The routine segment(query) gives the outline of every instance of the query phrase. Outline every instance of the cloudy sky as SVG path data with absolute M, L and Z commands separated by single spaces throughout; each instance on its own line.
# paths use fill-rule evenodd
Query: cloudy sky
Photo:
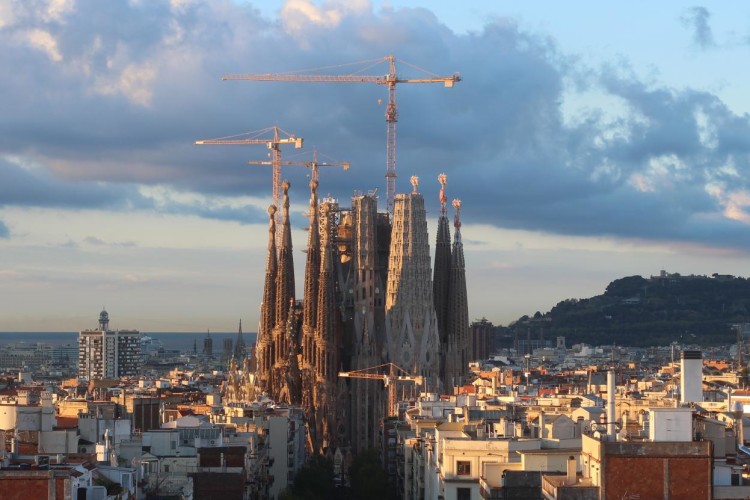
M 613 278 L 659 273 L 750 275 L 750 99 L 747 95 L 750 9 L 747 3 L 639 2 L 447 1 L 311 0 L 0 0 L 0 273 L 0 331 L 72 331 L 95 326 L 100 308 L 107 307 L 114 327 L 158 331 L 234 331 L 240 318 L 249 332 L 257 325 L 271 178 L 269 167 L 247 166 L 246 161 L 267 159 L 262 146 L 195 146 L 194 140 L 254 132 L 276 126 L 305 140 L 304 151 L 284 150 L 285 159 L 309 159 L 313 147 L 326 159 L 351 162 L 351 170 L 322 169 L 320 190 L 347 205 L 352 192 L 379 189 L 385 207 L 385 87 L 369 84 L 221 81 L 226 73 L 278 73 L 326 66 L 325 73 L 386 74 L 386 65 L 343 65 L 395 54 L 402 78 L 460 73 L 464 80 L 454 86 L 403 84 L 398 87 L 398 191 L 409 191 L 408 176 L 418 175 L 430 215 L 431 240 L 434 236 L 440 172 L 448 174 L 448 198 L 461 198 L 471 317 L 506 324 L 524 314 L 547 310 L 560 300 L 598 295 Z M 289 166 L 298 281 L 302 276 L 308 170 Z

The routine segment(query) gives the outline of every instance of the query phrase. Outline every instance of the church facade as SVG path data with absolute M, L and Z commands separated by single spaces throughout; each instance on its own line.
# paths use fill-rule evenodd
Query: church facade
M 301 406 L 305 411 L 312 452 L 321 452 L 339 447 L 351 447 L 354 452 L 377 446 L 380 420 L 387 415 L 387 396 L 382 381 L 339 377 L 338 373 L 376 367 L 391 362 L 425 381 L 421 391 L 440 392 L 462 383 L 466 377 L 469 326 L 463 248 L 460 236 L 460 202 L 455 199 L 454 240 L 451 245 L 448 227 L 445 190 L 447 179 L 441 174 L 440 211 L 434 271 L 431 266 L 425 203 L 416 177 L 412 178 L 412 193 L 395 196 L 392 220 L 387 213 L 378 212 L 376 193 L 356 194 L 346 209 L 332 198 L 318 199 L 318 181 L 310 182 L 310 206 L 303 295 L 298 301 L 294 288 L 294 269 L 289 213 L 289 184 L 284 182 L 280 240 L 276 241 L 275 205 L 269 208 L 268 247 L 261 313 L 253 361 L 256 388 L 278 402 Z

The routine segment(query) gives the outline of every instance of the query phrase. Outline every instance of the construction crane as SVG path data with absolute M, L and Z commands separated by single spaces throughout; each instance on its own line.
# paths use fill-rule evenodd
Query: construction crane
M 345 172 L 350 168 L 350 162 L 319 162 L 317 158 L 317 151 L 313 149 L 313 156 L 312 161 L 281 161 L 279 166 L 304 166 L 311 169 L 311 179 L 315 181 L 319 181 L 319 167 L 323 166 L 342 167 Z M 273 161 L 248 161 L 247 165 L 273 165 Z
M 423 385 L 424 380 L 422 376 L 413 375 L 393 363 L 387 363 L 382 365 L 351 371 L 338 373 L 338 377 L 377 380 L 383 381 L 384 386 L 388 388 L 388 409 L 389 415 L 397 415 L 397 410 L 396 405 L 397 401 L 397 382 L 410 382 L 419 385 Z M 386 368 L 388 369 L 388 373 L 381 372 Z
M 447 77 L 442 77 L 395 58 L 392 54 L 382 58 L 354 63 L 278 74 L 274 73 L 262 74 L 232 74 L 223 76 L 223 80 L 277 81 L 298 82 L 333 82 L 356 83 L 373 83 L 388 86 L 388 102 L 385 113 L 387 135 L 386 152 L 386 180 L 388 212 L 392 215 L 395 190 L 396 168 L 396 126 L 398 115 L 396 100 L 396 85 L 400 83 L 441 83 L 446 87 L 451 88 L 461 80 L 459 72 Z M 396 71 L 396 61 L 432 75 L 427 78 L 398 78 Z M 356 72 L 344 75 L 317 74 L 311 72 L 353 65 L 369 65 Z M 387 75 L 364 75 L 360 72 L 387 61 L 389 68 Z
M 250 145 L 265 144 L 271 151 L 271 155 L 272 159 L 270 163 L 273 167 L 272 181 L 273 195 L 273 204 L 279 209 L 282 192 L 281 179 L 281 154 L 280 145 L 293 144 L 296 149 L 302 148 L 303 144 L 303 139 L 290 134 L 276 126 L 257 131 L 238 134 L 219 138 L 198 140 L 194 142 L 197 145 Z M 280 218 L 281 210 L 277 210 L 276 214 L 277 242 L 280 237 L 281 229 Z M 271 139 L 261 138 L 259 137 L 273 130 L 273 136 Z M 280 132 L 284 133 L 286 137 L 282 138 Z

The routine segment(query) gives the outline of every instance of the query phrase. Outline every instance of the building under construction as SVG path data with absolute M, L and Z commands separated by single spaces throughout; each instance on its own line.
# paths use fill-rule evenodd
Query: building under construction
M 283 184 L 282 227 L 277 238 L 276 206 L 269 207 L 268 250 L 260 321 L 255 351 L 256 379 L 260 389 L 277 401 L 302 406 L 307 416 L 311 448 L 319 453 L 330 447 L 350 446 L 355 451 L 377 446 L 379 422 L 385 415 L 387 397 L 384 384 L 372 379 L 339 377 L 341 371 L 361 371 L 391 362 L 425 381 L 420 389 L 432 392 L 447 390 L 464 381 L 467 371 L 468 313 L 463 248 L 460 230 L 460 202 L 455 200 L 454 238 L 451 244 L 447 207 L 445 175 L 440 175 L 440 209 L 433 276 L 431 266 L 425 205 L 416 177 L 412 178 L 412 193 L 395 195 L 392 221 L 387 212 L 378 212 L 376 194 L 354 194 L 350 207 L 341 207 L 335 199 L 318 200 L 318 180 L 310 182 L 310 208 L 303 297 L 298 301 L 294 286 L 294 271 L 289 206 L 288 183 Z

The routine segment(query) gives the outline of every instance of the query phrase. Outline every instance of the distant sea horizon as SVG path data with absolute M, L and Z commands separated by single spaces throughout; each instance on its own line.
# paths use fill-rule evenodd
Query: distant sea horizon
M 78 331 L 72 332 L 68 331 L 54 332 L 25 332 L 4 331 L 0 333 L 0 347 L 14 343 L 23 342 L 29 344 L 42 343 L 52 345 L 76 344 L 78 340 Z M 142 332 L 142 336 L 151 338 L 162 343 L 166 350 L 193 351 L 194 342 L 199 354 L 203 349 L 203 341 L 207 336 L 207 332 Z M 210 332 L 210 336 L 213 340 L 213 354 L 219 354 L 223 351 L 223 339 L 230 339 L 234 342 L 237 337 L 237 331 L 233 332 Z M 252 346 L 256 339 L 256 332 L 243 332 L 243 339 L 248 347 Z

